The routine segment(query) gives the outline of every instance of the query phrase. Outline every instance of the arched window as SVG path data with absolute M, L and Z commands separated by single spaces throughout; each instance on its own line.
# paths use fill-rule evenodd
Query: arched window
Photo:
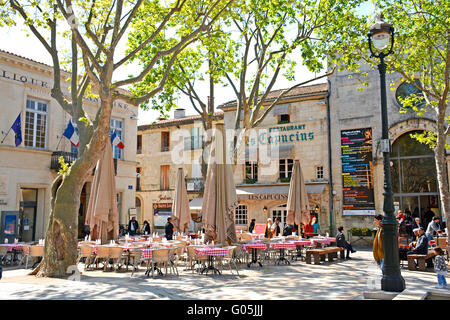
M 247 225 L 248 221 L 247 216 L 247 206 L 245 205 L 238 205 L 238 206 L 235 210 L 235 224 L 238 225 Z
M 423 94 L 413 83 L 404 82 L 398 86 L 395 96 L 398 103 L 403 109 L 409 109 L 411 106 L 420 108 L 425 106 L 425 99 Z M 420 86 L 420 81 L 416 78 L 415 84 Z M 410 103 L 403 104 L 410 99 Z
M 435 215 L 439 215 L 438 187 L 434 153 L 428 146 L 417 141 L 410 134 L 421 133 L 423 131 L 411 131 L 400 136 L 392 145 L 391 160 L 391 166 L 392 188 L 394 195 L 394 200 L 402 210 L 411 212 L 413 216 L 421 218 L 424 225 L 429 222 L 429 218 L 425 218 L 425 212 L 433 211 Z M 433 216 L 429 212 L 428 216 Z

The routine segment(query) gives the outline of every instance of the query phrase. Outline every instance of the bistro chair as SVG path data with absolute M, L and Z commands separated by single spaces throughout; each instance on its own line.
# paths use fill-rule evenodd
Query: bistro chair
M 172 246 L 169 250 L 169 262 L 167 263 L 170 263 L 171 270 L 178 275 L 179 275 L 177 268 L 177 263 L 179 258 L 178 255 L 181 254 L 182 254 L 183 248 L 182 246 Z
M 94 262 L 95 265 L 96 263 L 96 268 L 98 268 L 98 264 L 99 262 L 103 263 L 103 267 L 104 271 L 106 271 L 110 256 L 110 248 L 105 246 L 98 246 L 97 249 L 97 253 Z
M 219 263 L 222 267 L 222 271 L 224 267 L 223 261 L 224 263 L 225 261 L 228 265 L 230 269 L 231 274 L 233 274 L 232 267 L 233 265 L 239 277 L 238 267 L 237 269 L 236 261 L 235 257 L 234 252 L 237 247 L 235 246 L 229 246 L 223 248 L 227 249 L 227 255 L 219 259 Z
M 165 266 L 166 272 L 165 272 L 167 275 L 167 265 L 169 262 L 169 253 L 170 249 L 154 249 L 156 250 L 152 250 L 152 258 L 148 266 L 147 270 L 147 275 L 148 275 L 150 271 L 151 271 L 152 277 L 153 279 L 154 277 L 154 270 L 158 270 L 159 274 L 162 275 L 161 267 Z M 148 269 L 149 268 L 152 270 L 149 270 Z
M 153 242 L 162 242 L 162 238 L 156 237 L 154 239 L 153 237 Z
M 251 234 L 243 233 L 244 234 L 240 234 L 240 238 L 243 240 L 252 240 L 252 238 Z
M 8 252 L 8 247 L 6 246 L 0 246 L 0 266 L 3 262 L 5 266 L 7 262 L 7 257 L 9 256 L 11 260 L 10 260 L 12 264 L 12 253 L 10 252 Z
M 28 260 L 29 256 L 29 251 L 30 245 L 22 245 L 22 257 L 20 261 L 19 260 L 19 265 L 21 265 Z
M 81 245 L 79 246 L 80 250 L 79 256 L 77 260 L 77 266 L 80 261 L 80 260 L 84 258 L 85 259 L 84 266 L 84 270 L 87 270 L 91 264 L 95 259 L 94 247 L 85 245 Z
M 112 259 L 113 263 L 113 270 L 114 268 L 116 272 L 117 271 L 122 267 L 122 262 L 125 261 L 125 265 L 128 261 L 128 254 L 124 254 L 124 249 L 121 247 L 110 247 L 109 250 L 110 250 L 110 254 L 109 258 Z
M 29 249 L 29 257 L 34 258 L 36 258 L 36 262 L 32 265 L 32 268 L 34 268 L 44 255 L 44 246 L 30 246 Z M 25 268 L 27 269 L 28 262 L 28 258 L 26 261 L 26 266 Z
M 141 265 L 143 261 L 142 256 L 142 252 L 139 248 L 138 250 L 130 250 L 129 263 L 132 259 L 133 262 L 131 263 L 132 269 L 131 277 L 133 276 L 134 272 L 139 270 L 139 266 Z M 127 271 L 128 269 L 128 263 L 127 265 Z

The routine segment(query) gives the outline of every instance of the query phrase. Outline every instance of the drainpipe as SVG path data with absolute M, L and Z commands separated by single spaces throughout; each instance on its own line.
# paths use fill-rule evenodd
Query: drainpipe
M 332 159 L 331 136 L 331 122 L 330 109 L 329 98 L 331 94 L 331 83 L 329 79 L 327 79 L 328 85 L 328 91 L 325 100 L 326 105 L 327 109 L 327 116 L 328 150 L 328 155 L 329 177 L 329 198 L 330 210 L 329 214 L 330 222 L 330 235 L 333 235 L 333 214 L 334 210 L 333 193 L 333 187 L 332 164 Z

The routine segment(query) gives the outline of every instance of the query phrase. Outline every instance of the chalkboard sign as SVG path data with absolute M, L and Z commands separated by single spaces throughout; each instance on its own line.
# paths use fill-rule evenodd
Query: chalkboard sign
M 343 215 L 375 215 L 374 192 L 372 169 L 372 132 L 371 128 L 345 130 L 341 131 L 341 147 L 342 171 L 343 193 Z

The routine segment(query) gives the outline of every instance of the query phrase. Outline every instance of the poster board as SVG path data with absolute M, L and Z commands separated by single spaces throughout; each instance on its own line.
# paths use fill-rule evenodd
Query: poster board
M 372 128 L 360 128 L 362 129 L 341 130 L 341 150 L 343 197 L 343 215 L 375 215 L 374 190 L 373 180 L 372 139 Z
M 265 229 L 266 225 L 264 224 L 255 224 L 255 227 L 253 231 L 254 234 L 263 234 L 265 233 Z

